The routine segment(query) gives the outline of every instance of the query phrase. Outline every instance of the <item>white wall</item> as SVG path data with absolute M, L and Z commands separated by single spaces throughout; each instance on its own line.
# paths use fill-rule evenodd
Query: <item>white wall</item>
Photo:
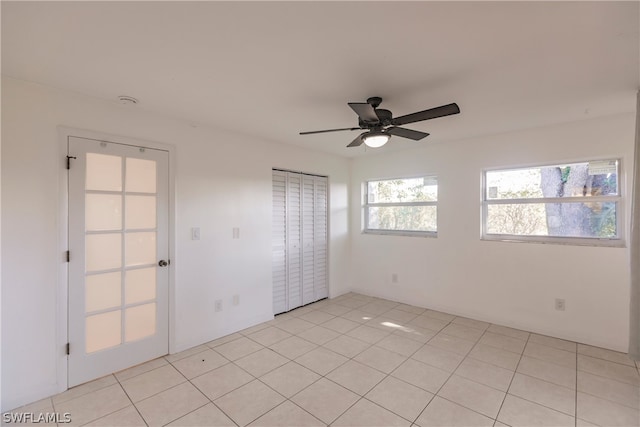
M 348 201 L 349 162 L 345 159 L 203 127 L 194 128 L 186 121 L 176 120 L 96 99 L 3 77 L 2 82 L 2 265 L 2 411 L 60 392 L 66 387 L 63 347 L 66 340 L 65 284 L 58 279 L 63 264 L 59 233 L 66 220 L 59 212 L 61 188 L 58 179 L 63 158 L 56 128 L 60 125 L 176 145 L 175 258 L 171 261 L 175 274 L 172 351 L 179 351 L 271 318 L 271 168 L 277 167 L 330 175 L 330 295 L 335 296 L 347 291 L 349 245 L 347 205 Z M 190 241 L 190 228 L 201 227 L 201 241 Z M 214 314 L 212 307 L 215 299 L 224 299 L 224 311 Z M 240 227 L 240 240 L 232 240 L 232 227 Z M 231 296 L 240 295 L 240 306 L 231 306 Z
M 537 129 L 440 144 L 430 144 L 426 139 L 420 148 L 384 155 L 355 159 L 352 166 L 351 192 L 352 282 L 356 291 L 513 327 L 622 351 L 627 350 L 629 301 L 628 249 L 484 241 L 480 240 L 481 212 L 481 177 L 483 169 L 605 158 L 622 158 L 623 172 L 622 181 L 626 203 L 624 222 L 629 225 L 630 179 L 632 175 L 634 115 L 628 114 Z M 368 179 L 413 176 L 422 174 L 437 174 L 439 182 L 438 238 L 406 237 L 362 234 L 362 183 Z M 554 311 L 554 298 L 566 298 L 566 312 Z M 398 273 L 399 284 L 391 284 L 391 273 Z

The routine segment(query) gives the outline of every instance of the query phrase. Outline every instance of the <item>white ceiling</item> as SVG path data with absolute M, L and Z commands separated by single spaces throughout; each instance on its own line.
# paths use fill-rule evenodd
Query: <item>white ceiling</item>
M 635 93 L 640 87 L 639 56 L 639 2 L 622 2 L 12 2 L 2 1 L 2 74 L 115 101 L 119 94 L 139 98 L 138 108 L 204 125 L 345 156 L 367 155 L 365 149 L 345 147 L 359 132 L 299 136 L 298 131 L 357 126 L 357 118 L 346 102 L 363 102 L 370 96 L 383 96 L 382 108 L 390 109 L 397 116 L 457 101 L 462 114 L 405 126 L 432 134 L 419 143 L 395 137 L 381 152 L 416 146 L 635 110 Z

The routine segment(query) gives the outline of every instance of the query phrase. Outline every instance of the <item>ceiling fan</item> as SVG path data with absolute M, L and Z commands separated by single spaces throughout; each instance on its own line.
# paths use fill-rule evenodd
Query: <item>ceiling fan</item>
M 365 144 L 370 147 L 375 148 L 380 147 L 387 143 L 392 135 L 410 139 L 417 141 L 422 139 L 430 134 L 400 127 L 402 125 L 460 113 L 460 109 L 456 103 L 449 104 L 402 116 L 394 118 L 389 110 L 376 108 L 383 102 L 381 97 L 369 97 L 366 103 L 347 103 L 358 116 L 358 127 L 322 130 L 316 131 L 300 132 L 300 135 L 323 133 L 341 131 L 350 131 L 362 129 L 367 130 L 354 139 L 347 147 L 356 147 Z

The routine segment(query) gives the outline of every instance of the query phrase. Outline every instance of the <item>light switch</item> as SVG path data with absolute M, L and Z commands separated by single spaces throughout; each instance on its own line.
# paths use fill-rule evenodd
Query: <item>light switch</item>
M 191 239 L 194 240 L 200 240 L 200 228 L 198 227 L 193 227 L 191 230 Z
M 234 227 L 233 230 L 233 239 L 239 239 L 240 237 L 240 231 L 238 227 Z

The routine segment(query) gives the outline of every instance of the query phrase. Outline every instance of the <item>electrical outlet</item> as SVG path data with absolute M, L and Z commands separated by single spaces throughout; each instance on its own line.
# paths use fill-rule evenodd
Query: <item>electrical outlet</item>
M 191 239 L 194 240 L 200 240 L 200 228 L 198 227 L 193 227 L 191 230 Z
M 396 273 L 392 273 L 391 276 L 391 283 L 393 284 L 397 284 L 398 282 L 398 274 Z
M 239 295 L 234 295 L 232 300 L 232 304 L 235 306 L 239 305 Z
M 232 230 L 233 239 L 239 239 L 240 237 L 240 231 L 239 227 L 234 227 Z
M 221 312 L 223 308 L 222 304 L 222 300 L 216 300 L 215 303 L 214 308 L 215 312 Z
M 563 299 L 555 299 L 555 309 L 559 311 L 565 311 L 565 300 Z

